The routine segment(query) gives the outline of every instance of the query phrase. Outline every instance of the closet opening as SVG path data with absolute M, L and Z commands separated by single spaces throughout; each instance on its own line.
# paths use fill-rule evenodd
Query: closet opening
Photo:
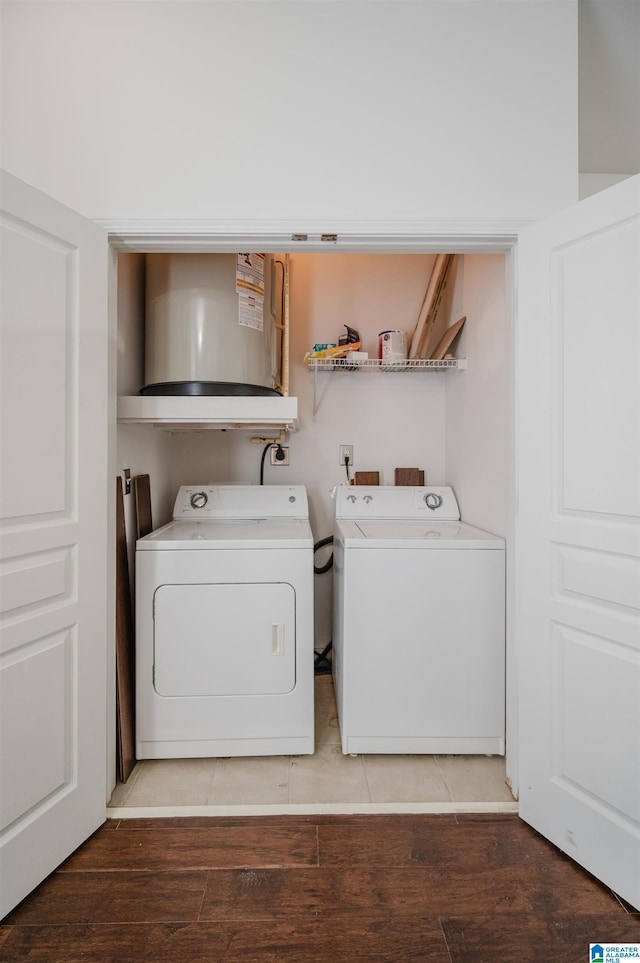
M 264 485 L 304 485 L 308 496 L 309 520 L 315 544 L 334 535 L 335 488 L 348 480 L 339 456 L 345 444 L 354 452 L 349 474 L 370 474 L 383 486 L 395 486 L 396 469 L 414 468 L 424 473 L 425 485 L 452 487 L 463 521 L 505 539 L 508 566 L 513 514 L 513 238 L 451 243 L 450 239 L 355 241 L 348 249 L 318 241 L 313 248 L 255 238 L 234 246 L 264 251 L 289 262 L 289 395 L 297 400 L 296 420 L 279 433 L 255 430 L 119 422 L 117 426 L 116 474 L 149 475 L 154 529 L 169 522 L 180 486 L 261 484 L 260 456 L 271 439 L 287 448 L 287 465 L 265 460 L 261 470 Z M 177 807 L 213 807 L 206 812 L 285 812 L 450 811 L 459 808 L 498 811 L 518 808 L 510 788 L 517 788 L 517 761 L 509 738 L 517 711 L 507 623 L 506 662 L 506 755 L 478 753 L 343 753 L 331 672 L 318 672 L 314 679 L 315 753 L 231 757 L 148 759 L 139 761 L 125 783 L 115 784 L 108 808 L 125 818 L 133 809 L 159 815 Z M 117 395 L 122 398 L 136 396 L 144 383 L 145 343 L 145 288 L 148 266 L 161 244 L 120 243 L 114 257 L 117 297 Z M 463 363 L 445 369 L 411 366 L 396 370 L 379 370 L 378 339 L 383 330 L 402 330 L 411 338 L 440 253 L 454 254 L 431 334 L 431 349 L 464 317 L 444 353 Z M 313 632 L 315 653 L 330 661 L 334 626 L 333 571 L 314 575 Z M 359 334 L 358 351 L 368 354 L 367 365 L 314 365 L 309 353 L 338 342 L 350 328 Z M 128 556 L 135 600 L 135 501 L 125 498 Z M 371 605 L 384 604 L 384 584 L 371 586 Z M 209 253 L 228 253 L 228 246 L 208 244 Z M 384 658 L 394 659 L 394 638 L 389 638 Z M 331 547 L 319 551 L 315 562 L 327 561 Z M 512 575 L 506 567 L 507 600 Z

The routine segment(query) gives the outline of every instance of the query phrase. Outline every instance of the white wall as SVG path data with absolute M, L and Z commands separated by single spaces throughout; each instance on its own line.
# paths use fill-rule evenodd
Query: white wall
M 467 369 L 447 375 L 446 410 L 446 459 L 447 479 L 457 493 L 463 519 L 499 535 L 507 536 L 512 494 L 513 439 L 512 434 L 513 387 L 513 319 L 504 255 L 467 255 L 458 261 L 455 298 L 450 317 L 467 316 L 456 353 L 467 358 Z
M 582 174 L 601 175 L 605 178 L 619 175 L 609 184 L 640 171 L 640 4 L 634 0 L 579 0 L 579 168 Z M 582 197 L 608 186 L 607 182 L 591 180 Z
M 331 490 L 346 480 L 344 469 L 337 464 L 340 444 L 354 445 L 354 470 L 379 470 L 382 484 L 393 484 L 395 467 L 422 467 L 430 484 L 453 484 L 466 520 L 506 536 L 511 475 L 511 319 L 503 255 L 457 256 L 433 337 L 434 345 L 443 330 L 465 313 L 468 319 L 455 347 L 457 357 L 468 355 L 468 369 L 460 372 L 422 372 L 340 371 L 317 373 L 314 413 L 314 376 L 302 359 L 316 341 L 337 341 L 345 323 L 360 330 L 364 349 L 376 357 L 378 332 L 393 326 L 412 333 L 435 260 L 434 255 L 315 254 L 291 256 L 291 392 L 299 401 L 299 430 L 289 436 L 289 467 L 264 466 L 266 484 L 304 484 L 308 491 L 314 540 L 332 534 L 334 513 Z M 164 431 L 120 426 L 118 433 L 118 464 L 151 474 L 155 525 L 167 521 L 178 486 L 196 483 L 258 483 L 263 445 L 250 443 L 250 431 Z M 135 254 L 119 256 L 120 299 L 119 338 L 119 392 L 135 394 L 143 383 L 143 259 Z M 315 647 L 321 650 L 332 637 L 331 612 L 332 575 L 328 573 L 315 578 Z M 318 565 L 327 559 L 330 549 L 323 549 L 316 559 Z
M 337 464 L 340 444 L 354 445 L 354 470 L 380 470 L 382 484 L 393 484 L 395 467 L 416 467 L 424 469 L 429 483 L 442 484 L 445 480 L 445 387 L 447 374 L 435 372 L 386 373 L 375 371 L 317 373 L 316 415 L 313 411 L 313 373 L 303 363 L 304 354 L 317 342 L 337 341 L 346 322 L 363 336 L 363 348 L 376 357 L 378 332 L 392 326 L 411 332 L 417 319 L 434 260 L 434 255 L 318 255 L 291 255 L 291 393 L 299 399 L 299 430 L 289 436 L 290 466 L 284 467 L 265 466 L 265 484 L 305 484 L 309 495 L 311 524 L 316 541 L 332 533 L 334 516 L 331 489 L 346 481 L 345 469 Z M 170 474 L 174 490 L 181 484 L 200 482 L 233 482 L 258 483 L 263 445 L 250 444 L 248 432 L 174 432 Z M 330 575 L 316 578 L 316 647 L 320 648 L 331 638 Z M 326 550 L 316 558 L 319 564 L 329 556 Z
M 117 382 L 119 395 L 135 394 L 139 391 L 141 374 L 144 364 L 144 255 L 120 254 L 117 260 Z M 119 425 L 117 433 L 116 464 L 118 473 L 129 467 L 132 476 L 148 473 L 150 477 L 154 528 L 170 520 L 175 494 L 169 469 L 171 462 L 171 436 L 164 432 Z M 133 493 L 124 496 L 125 519 L 129 549 L 130 574 L 133 576 L 135 535 L 135 506 Z
M 331 490 L 346 481 L 345 470 L 337 464 L 340 444 L 354 445 L 354 470 L 379 470 L 381 484 L 393 484 L 395 467 L 423 468 L 428 484 L 452 484 L 465 519 L 498 534 L 507 535 L 511 478 L 512 322 L 503 254 L 457 256 L 433 336 L 434 345 L 445 328 L 466 313 L 468 319 L 454 348 L 456 356 L 468 358 L 466 371 L 430 372 L 335 371 L 317 373 L 314 410 L 314 374 L 303 362 L 304 355 L 317 341 L 337 341 L 346 323 L 358 330 L 371 357 L 376 357 L 378 332 L 393 326 L 412 333 L 435 260 L 435 255 L 315 254 L 291 256 L 291 393 L 299 399 L 299 429 L 288 438 L 290 466 L 274 467 L 265 461 L 265 484 L 304 484 L 308 490 L 312 530 L 316 541 L 333 532 L 334 511 Z M 155 525 L 168 521 L 177 488 L 185 483 L 259 483 L 263 444 L 252 444 L 250 431 L 167 431 L 120 426 L 118 433 L 118 466 L 150 474 Z M 143 257 L 136 255 L 119 256 L 120 300 L 119 337 L 119 393 L 137 393 L 143 381 Z M 327 575 L 316 578 L 316 647 L 322 647 L 331 637 L 331 577 Z M 127 503 L 127 520 L 132 519 L 133 506 Z M 317 563 L 329 556 L 324 549 Z
M 3 167 L 91 218 L 275 220 L 284 225 L 307 220 L 331 228 L 336 219 L 537 218 L 577 199 L 577 0 L 477 0 L 364 3 L 290 0 L 114 3 L 73 0 L 23 3 L 7 0 L 1 6 Z
M 606 189 L 621 181 L 631 175 L 603 173 L 597 174 L 581 173 L 579 176 L 579 198 L 580 200 Z

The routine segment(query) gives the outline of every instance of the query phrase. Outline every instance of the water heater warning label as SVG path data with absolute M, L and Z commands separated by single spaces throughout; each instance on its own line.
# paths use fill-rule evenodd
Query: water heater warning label
M 237 254 L 236 285 L 239 305 L 238 318 L 239 324 L 263 331 L 264 301 L 264 267 L 265 255 L 258 253 Z

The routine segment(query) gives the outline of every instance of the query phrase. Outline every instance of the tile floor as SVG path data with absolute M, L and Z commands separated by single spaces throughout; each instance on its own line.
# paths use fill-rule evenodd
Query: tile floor
M 139 762 L 127 782 L 116 787 L 110 802 L 110 809 L 141 808 L 275 806 L 286 812 L 297 806 L 363 805 L 368 807 L 422 803 L 446 810 L 455 803 L 492 804 L 501 809 L 518 808 L 505 781 L 505 763 L 502 757 L 472 756 L 404 756 L 376 755 L 344 756 L 341 751 L 337 715 L 331 675 L 316 676 L 316 750 L 313 756 L 282 756 L 243 758 L 152 760 Z

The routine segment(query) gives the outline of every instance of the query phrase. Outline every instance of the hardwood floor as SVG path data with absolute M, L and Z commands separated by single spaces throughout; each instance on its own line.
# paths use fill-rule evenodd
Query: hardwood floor
M 108 822 L 0 924 L 0 960 L 51 963 L 149 961 L 156 963 L 249 963 L 340 963 L 359 959 L 370 963 L 424 961 L 431 963 L 540 963 L 588 963 L 590 941 L 640 942 L 640 916 L 513 815 L 398 815 L 137 819 Z

